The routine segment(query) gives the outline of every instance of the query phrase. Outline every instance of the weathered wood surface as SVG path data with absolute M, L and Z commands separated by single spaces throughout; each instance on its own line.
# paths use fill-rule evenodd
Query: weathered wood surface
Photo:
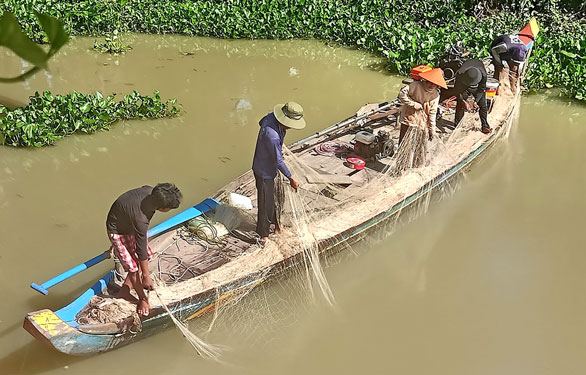
M 313 175 L 308 175 L 304 176 L 307 183 L 312 184 L 330 184 L 349 185 L 353 183 L 353 181 L 350 177 L 346 175 L 328 174 L 320 174 L 319 176 Z

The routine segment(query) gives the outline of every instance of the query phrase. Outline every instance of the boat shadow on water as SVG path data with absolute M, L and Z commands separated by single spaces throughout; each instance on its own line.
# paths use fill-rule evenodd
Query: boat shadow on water
M 85 357 L 77 357 L 71 356 L 48 349 L 46 345 L 38 341 L 34 340 L 0 358 L 0 368 L 4 374 L 15 374 L 24 373 L 33 375 L 47 372 L 61 368 L 67 368 L 73 364 L 85 360 Z M 14 326 L 12 329 L 20 328 L 20 324 Z

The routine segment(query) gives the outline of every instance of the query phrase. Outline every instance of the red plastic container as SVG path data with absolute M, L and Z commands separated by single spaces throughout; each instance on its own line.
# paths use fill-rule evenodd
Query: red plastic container
M 357 170 L 361 170 L 364 169 L 365 165 L 366 164 L 364 159 L 359 158 L 355 157 L 350 157 L 346 159 L 347 165 L 349 167 Z

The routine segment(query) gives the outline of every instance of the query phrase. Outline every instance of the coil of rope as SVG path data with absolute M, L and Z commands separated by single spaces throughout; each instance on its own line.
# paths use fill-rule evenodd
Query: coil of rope
M 317 154 L 324 156 L 333 157 L 339 157 L 343 158 L 346 153 L 353 151 L 349 145 L 343 144 L 336 142 L 329 141 L 320 144 L 315 147 L 314 150 Z

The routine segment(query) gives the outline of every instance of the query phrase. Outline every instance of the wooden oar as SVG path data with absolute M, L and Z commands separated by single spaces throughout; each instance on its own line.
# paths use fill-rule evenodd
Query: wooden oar
M 156 226 L 150 229 L 147 233 L 147 237 L 150 238 L 155 236 L 171 228 L 181 224 L 211 210 L 220 203 L 212 198 L 208 198 L 203 201 L 168 219 Z M 108 250 L 83 263 L 80 264 L 64 272 L 41 284 L 32 283 L 30 287 L 46 296 L 48 293 L 48 289 L 57 284 L 93 266 L 110 257 L 110 251 Z

